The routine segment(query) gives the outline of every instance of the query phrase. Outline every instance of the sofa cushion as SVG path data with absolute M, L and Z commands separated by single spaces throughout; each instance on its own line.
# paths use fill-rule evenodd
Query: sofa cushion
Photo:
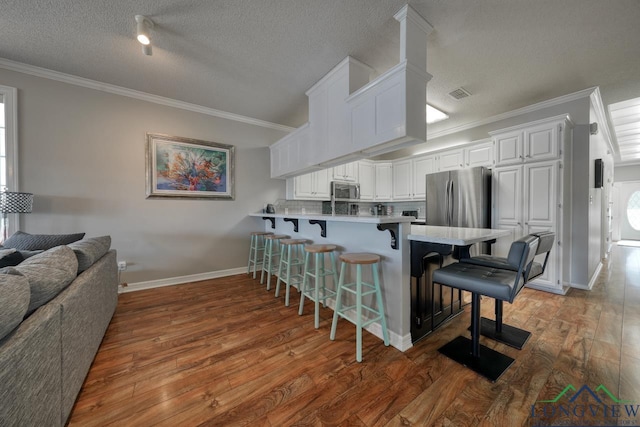
M 10 248 L 6 249 L 2 248 L 4 249 L 0 249 L 0 268 L 17 265 L 25 259 L 21 253 L 15 249 Z
M 23 319 L 29 307 L 30 295 L 30 289 L 28 280 L 25 277 L 13 275 L 0 275 L 0 341 L 18 326 Z
M 14 248 L 20 250 L 47 250 L 57 246 L 70 244 L 83 238 L 86 233 L 62 234 L 49 235 L 41 234 L 31 234 L 20 231 L 18 231 L 4 241 L 3 246 L 6 248 Z
M 30 288 L 30 301 L 27 315 L 42 305 L 54 298 L 58 293 L 69 285 L 73 281 L 77 274 L 78 266 L 78 262 L 74 252 L 67 246 L 59 246 L 28 258 L 17 266 L 13 267 L 7 272 L 11 273 L 15 270 L 28 279 Z
M 106 253 L 110 249 L 111 241 L 110 236 L 102 236 L 98 237 L 86 238 L 85 239 L 74 242 L 68 245 L 74 252 L 78 261 L 78 274 L 79 274 L 86 270 Z

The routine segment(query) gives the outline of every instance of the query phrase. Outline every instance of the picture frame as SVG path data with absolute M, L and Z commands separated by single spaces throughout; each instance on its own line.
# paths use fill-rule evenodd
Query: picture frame
M 234 172 L 235 154 L 235 146 L 207 141 L 161 134 L 147 133 L 146 162 L 146 198 L 168 198 L 234 200 L 235 194 Z

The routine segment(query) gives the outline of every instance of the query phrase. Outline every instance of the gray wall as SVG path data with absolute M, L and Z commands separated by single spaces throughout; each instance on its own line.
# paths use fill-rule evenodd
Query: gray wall
M 20 190 L 35 193 L 34 212 L 22 217 L 22 230 L 32 233 L 61 233 L 83 231 L 89 236 L 111 235 L 120 260 L 127 260 L 129 267 L 122 280 L 132 283 L 224 270 L 247 265 L 248 231 L 261 228 L 262 224 L 245 215 L 262 208 L 263 204 L 284 197 L 284 181 L 270 179 L 268 146 L 283 136 L 284 132 L 183 110 L 19 73 L 0 69 L 0 84 L 18 88 L 19 148 Z M 230 144 L 236 146 L 235 201 L 207 200 L 145 199 L 145 132 L 160 133 Z

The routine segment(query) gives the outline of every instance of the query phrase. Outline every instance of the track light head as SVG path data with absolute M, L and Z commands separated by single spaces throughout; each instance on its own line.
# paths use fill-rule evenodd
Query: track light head
M 151 44 L 150 35 L 150 29 L 154 28 L 154 23 L 148 18 L 144 16 L 140 15 L 135 15 L 135 19 L 137 23 L 137 39 L 142 45 L 147 46 Z
M 142 51 L 145 55 L 150 56 L 152 55 L 152 46 L 149 44 L 145 45 L 142 45 Z

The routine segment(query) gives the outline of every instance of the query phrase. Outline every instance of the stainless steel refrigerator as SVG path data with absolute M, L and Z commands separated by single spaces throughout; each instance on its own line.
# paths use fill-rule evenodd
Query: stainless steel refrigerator
M 491 171 L 483 167 L 477 167 L 470 169 L 435 173 L 426 175 L 426 225 L 480 228 L 491 228 Z

